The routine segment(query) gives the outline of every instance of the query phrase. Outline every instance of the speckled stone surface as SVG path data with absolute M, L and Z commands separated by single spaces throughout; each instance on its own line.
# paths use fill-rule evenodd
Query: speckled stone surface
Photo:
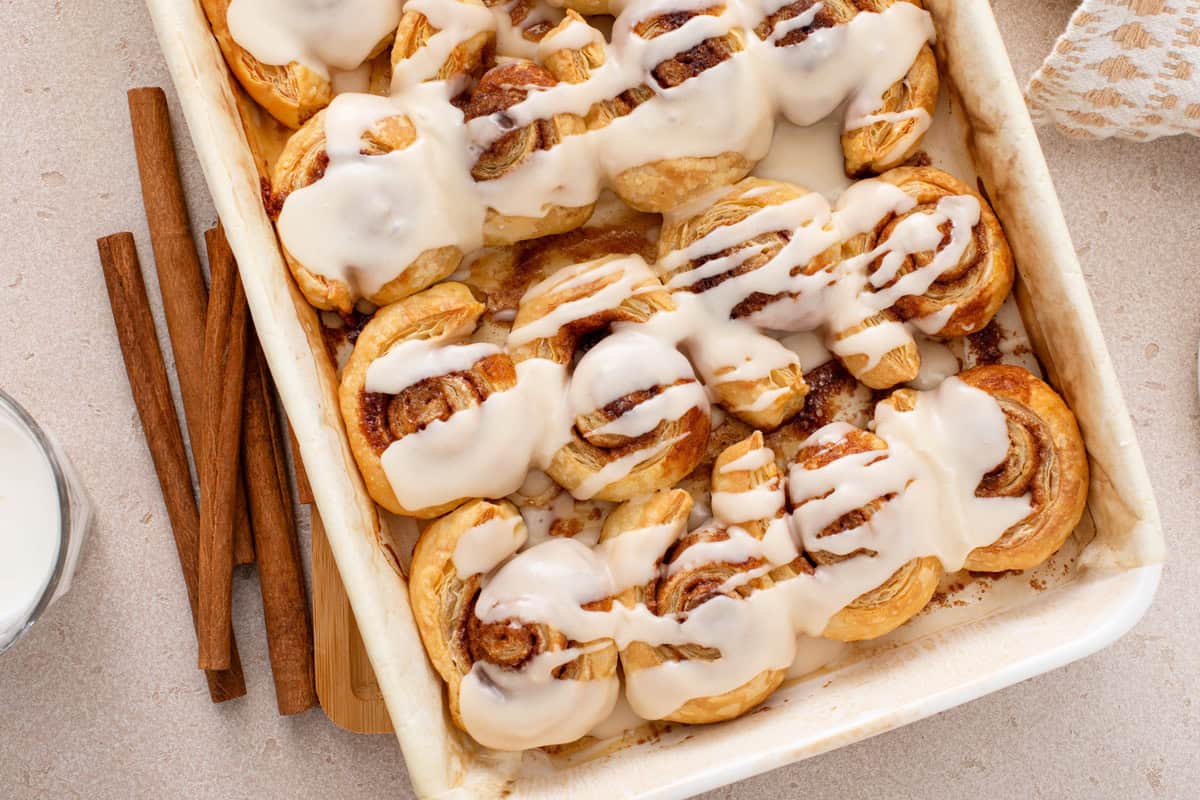
M 236 620 L 250 696 L 214 707 L 194 666 L 195 643 L 164 509 L 124 373 L 93 241 L 103 233 L 133 230 L 144 260 L 150 256 L 125 108 L 126 88 L 170 82 L 140 0 L 7 0 L 0 32 L 0 175 L 0 383 L 63 441 L 100 511 L 73 589 L 14 650 L 0 657 L 0 798 L 411 797 L 404 766 L 393 737 L 342 733 L 317 710 L 286 720 L 276 716 L 256 582 L 243 575 L 236 578 Z M 1199 210 L 1200 140 L 1181 138 L 1144 144 L 1070 142 L 1048 131 L 1043 141 L 1157 492 L 1170 551 L 1162 586 L 1144 622 L 1116 645 L 1091 658 L 886 735 L 709 794 L 714 798 L 879 798 L 920 797 L 1077 798 L 1194 797 L 1200 778 L 1193 699 L 1200 674 L 1200 590 L 1200 422 L 1196 369 L 1200 322 L 1195 240 Z M 1075 5 L 1068 0 L 994 0 L 1019 77 L 1031 74 Z M 173 105 L 195 229 L 216 221 L 177 110 Z

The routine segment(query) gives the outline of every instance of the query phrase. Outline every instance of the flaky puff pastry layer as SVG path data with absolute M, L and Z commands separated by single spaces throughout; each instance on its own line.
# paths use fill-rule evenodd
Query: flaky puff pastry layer
M 289 138 L 275 165 L 272 177 L 272 208 L 276 216 L 291 193 L 317 182 L 323 177 L 328 165 L 324 119 L 326 112 L 321 111 Z M 457 267 L 464 254 L 456 245 L 427 249 L 367 299 L 379 306 L 393 303 L 420 291 L 450 275 Z M 343 281 L 317 274 L 292 255 L 281 242 L 284 256 L 298 286 L 310 304 L 318 308 L 348 313 L 353 310 L 356 297 L 350 286 Z M 365 155 L 381 155 L 405 149 L 416 142 L 418 134 L 410 119 L 402 114 L 382 118 L 363 133 L 361 153 Z
M 234 40 L 226 20 L 231 0 L 202 0 L 202 4 L 214 36 L 232 72 L 249 95 L 273 117 L 285 126 L 297 129 L 332 101 L 333 91 L 330 81 L 301 64 L 294 62 L 279 66 L 263 64 L 251 55 Z M 381 52 L 391 38 L 390 34 L 379 45 L 376 52 Z
M 461 730 L 467 730 L 460 711 L 460 685 L 476 661 L 483 661 L 502 669 L 517 670 L 541 653 L 566 649 L 574 644 L 552 626 L 511 619 L 486 624 L 474 614 L 484 575 L 459 576 L 453 557 L 465 532 L 498 519 L 513 520 L 523 541 L 525 527 L 515 506 L 506 501 L 474 500 L 428 526 L 421 535 L 414 550 L 408 583 L 410 600 L 418 630 L 432 665 L 446 683 L 451 719 Z M 618 664 L 617 650 L 614 644 L 586 643 L 583 653 L 557 670 L 554 679 L 583 681 L 614 678 Z M 562 714 L 570 714 L 572 709 L 562 709 Z
M 965 336 L 982 330 L 995 316 L 1011 291 L 1015 276 L 1014 259 L 999 221 L 986 199 L 966 184 L 944 171 L 930 167 L 900 167 L 880 175 L 877 179 L 898 187 L 915 201 L 915 206 L 902 214 L 893 214 L 879 221 L 873 230 L 847 242 L 843 254 L 846 258 L 869 252 L 889 238 L 898 225 L 912 215 L 932 213 L 943 198 L 958 196 L 973 196 L 979 203 L 979 221 L 972 229 L 965 251 L 957 264 L 938 278 L 925 293 L 901 298 L 892 307 L 901 319 L 912 320 L 934 316 L 952 307 L 953 311 L 942 326 L 930 335 L 947 338 Z M 929 263 L 935 256 L 935 252 L 922 252 L 910 256 L 896 274 L 896 280 Z M 938 249 L 949 243 L 950 230 L 947 222 L 943 228 L 945 236 Z M 869 271 L 874 272 L 882 260 L 882 256 L 870 265 Z
M 474 331 L 484 308 L 464 284 L 447 282 L 379 310 L 359 335 L 339 386 L 339 401 L 351 448 L 372 499 L 391 512 L 421 518 L 435 518 L 467 500 L 462 498 L 427 508 L 406 508 L 400 503 L 381 463 L 381 455 L 393 441 L 419 431 L 434 421 L 447 419 L 456 412 L 482 404 L 493 393 L 512 389 L 518 380 L 510 356 L 501 352 L 482 358 L 466 371 L 428 378 L 404 389 L 396 396 L 366 391 L 366 379 L 368 367 L 400 341 L 417 339 L 446 344 L 463 341 Z
M 673 270 L 663 269 L 662 260 L 667 254 L 684 249 L 720 228 L 737 224 L 766 207 L 780 205 L 808 194 L 806 189 L 786 183 L 751 177 L 739 182 L 705 210 L 689 218 L 667 216 L 659 238 L 659 263 L 655 266 L 665 284 L 678 274 L 697 268 L 695 262 L 688 262 Z M 720 381 L 721 373 L 734 370 L 733 364 L 711 376 L 706 376 L 719 401 L 736 416 L 756 428 L 773 429 L 802 409 L 808 389 L 801 364 L 773 370 L 768 376 L 752 380 Z M 769 232 L 734 245 L 729 253 L 747 250 L 757 253 L 742 261 L 729 272 L 692 285 L 679 291 L 704 291 L 718 282 L 751 272 L 770 262 L 788 243 L 792 231 Z M 802 268 L 803 274 L 814 274 L 836 262 L 839 249 L 833 248 Z M 740 304 L 733 316 L 750 316 L 773 301 L 787 298 L 758 298 L 759 302 Z M 759 399 L 765 396 L 776 398 L 764 405 L 760 404 Z
M 607 518 L 600 541 L 613 540 L 624 533 L 661 525 L 677 525 L 681 533 L 661 560 L 659 575 L 645 585 L 629 588 L 616 598 L 629 608 L 641 603 L 659 616 L 688 613 L 714 598 L 725 581 L 766 566 L 762 558 L 753 558 L 737 564 L 720 562 L 691 565 L 672 572 L 672 564 L 686 557 L 688 549 L 729 538 L 728 529 L 711 524 L 686 533 L 686 522 L 693 503 L 686 491 L 676 489 L 624 504 Z M 786 669 L 768 669 L 758 673 L 740 686 L 718 695 L 692 698 L 662 719 L 689 724 L 704 724 L 736 718 L 764 700 L 784 681 Z M 763 445 L 762 433 L 757 432 L 726 450 L 716 461 L 713 471 L 713 490 L 721 492 L 747 492 L 778 485 L 783 478 L 773 460 L 760 468 L 722 474 L 722 468 Z M 711 661 L 722 658 L 722 652 L 702 645 L 653 645 L 634 641 L 621 652 L 621 662 L 626 675 L 671 661 L 692 660 Z M 725 596 L 740 598 L 812 569 L 800 557 L 791 565 L 780 566 L 727 592 Z M 754 537 L 761 538 L 771 520 L 747 521 L 738 526 Z
M 935 592 L 943 572 L 940 561 L 934 557 L 923 557 L 910 560 L 902 565 L 882 584 L 862 594 L 831 618 L 822 634 L 826 638 L 844 641 L 855 641 L 877 638 L 895 629 L 910 619 L 926 606 Z M 884 440 L 867 431 L 852 429 L 843 439 L 827 444 L 814 444 L 800 449 L 794 459 L 792 469 L 819 469 L 848 456 L 876 451 L 882 459 L 887 457 L 888 446 Z M 864 525 L 892 499 L 888 495 L 874 499 L 834 521 L 817 535 L 818 539 L 835 536 L 840 532 Z M 866 549 L 842 556 L 828 551 L 809 549 L 808 556 L 817 566 L 834 564 L 850 558 L 874 558 L 877 554 Z M 794 504 L 804 502 L 798 498 L 791 498 Z
M 646 387 L 646 391 L 623 397 L 590 415 L 577 418 L 569 441 L 556 452 L 545 471 L 559 484 L 573 493 L 612 462 L 664 442 L 671 442 L 593 495 L 597 500 L 621 501 L 673 485 L 693 470 L 703 459 L 710 430 L 709 410 L 696 405 L 676 419 L 662 421 L 652 430 L 639 436 L 613 439 L 591 433 L 666 387 Z M 616 323 L 641 323 L 662 312 L 674 310 L 670 295 L 643 263 L 644 276 L 632 280 L 627 297 L 615 304 L 561 326 L 552 336 L 540 338 L 509 348 L 515 363 L 532 358 L 546 359 L 570 368 L 581 340 Z M 522 299 L 513 326 L 514 331 L 549 316 L 567 304 L 582 302 L 627 279 L 625 271 L 608 268 L 614 260 L 630 257 L 609 255 L 572 270 L 566 278 Z
M 1042 563 L 1060 548 L 1078 524 L 1086 507 L 1089 479 L 1087 455 L 1076 418 L 1059 395 L 1051 387 L 1022 368 L 1004 365 L 989 365 L 966 370 L 957 378 L 993 396 L 1006 416 L 1010 443 L 1006 459 L 984 478 L 975 493 L 982 497 L 1019 497 L 1030 494 L 1032 514 L 1006 531 L 994 544 L 974 550 L 967 558 L 966 569 L 988 572 L 1029 569 Z

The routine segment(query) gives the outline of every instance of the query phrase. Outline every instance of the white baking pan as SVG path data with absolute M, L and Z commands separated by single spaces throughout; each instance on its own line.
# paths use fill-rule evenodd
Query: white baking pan
M 928 611 L 884 641 L 846 651 L 820 673 L 792 680 L 756 712 L 726 724 L 700 727 L 662 726 L 617 740 L 548 753 L 500 754 L 481 749 L 449 725 L 441 683 L 427 662 L 409 610 L 405 585 L 349 453 L 337 409 L 334 376 L 323 355 L 317 319 L 292 284 L 262 205 L 260 183 L 224 63 L 196 0 L 147 0 L 213 199 L 239 262 L 256 326 L 297 437 L 334 554 L 389 709 L 413 785 L 422 796 L 470 795 L 542 798 L 680 797 L 737 780 L 898 727 L 1093 653 L 1123 635 L 1146 611 L 1158 583 L 1163 546 L 1157 511 L 1133 431 L 1038 142 L 986 0 L 925 0 L 937 26 L 939 59 L 961 141 L 953 142 L 960 158 L 973 167 L 1005 226 L 1022 275 L 1018 301 L 1038 356 L 1079 417 L 1092 461 L 1089 513 L 1064 552 L 1036 571 L 997 580 L 979 579 L 955 594 L 956 602 Z

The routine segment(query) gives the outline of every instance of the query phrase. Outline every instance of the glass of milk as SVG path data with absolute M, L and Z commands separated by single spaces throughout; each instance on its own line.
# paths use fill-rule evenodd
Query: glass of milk
M 92 509 L 72 465 L 53 439 L 11 398 L 0 390 L 0 654 L 9 648 L 32 626 L 53 601 L 68 591 L 78 558 L 80 547 L 92 519 Z

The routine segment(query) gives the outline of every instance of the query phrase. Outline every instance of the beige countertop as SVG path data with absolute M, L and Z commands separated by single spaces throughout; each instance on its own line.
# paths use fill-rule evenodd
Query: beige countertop
M 141 0 L 8 0 L 0 48 L 0 175 L 0 242 L 0 385 L 62 439 L 99 511 L 74 587 L 0 664 L 0 797 L 410 797 L 411 792 L 394 738 L 345 734 L 316 710 L 289 719 L 276 716 L 256 581 L 244 574 L 235 579 L 236 620 L 249 691 L 244 699 L 213 707 L 195 665 L 195 643 L 166 516 L 122 365 L 94 242 L 102 234 L 132 229 L 146 264 L 150 255 L 126 113 L 125 90 L 133 86 L 170 83 Z M 986 796 L 1076 798 L 1187 797 L 1200 785 L 1196 738 L 1200 709 L 1192 706 L 1200 669 L 1200 476 L 1200 410 L 1197 399 L 1200 282 L 1196 278 L 1200 140 L 1183 137 L 1146 144 L 1072 142 L 1043 131 L 1043 142 L 1156 489 L 1170 551 L 1161 589 L 1145 620 L 1121 641 L 1098 655 L 883 736 L 711 793 L 714 798 Z M 1068 0 L 994 0 L 1019 77 L 1030 75 L 1075 5 Z M 176 107 L 177 134 L 197 231 L 216 221 Z

